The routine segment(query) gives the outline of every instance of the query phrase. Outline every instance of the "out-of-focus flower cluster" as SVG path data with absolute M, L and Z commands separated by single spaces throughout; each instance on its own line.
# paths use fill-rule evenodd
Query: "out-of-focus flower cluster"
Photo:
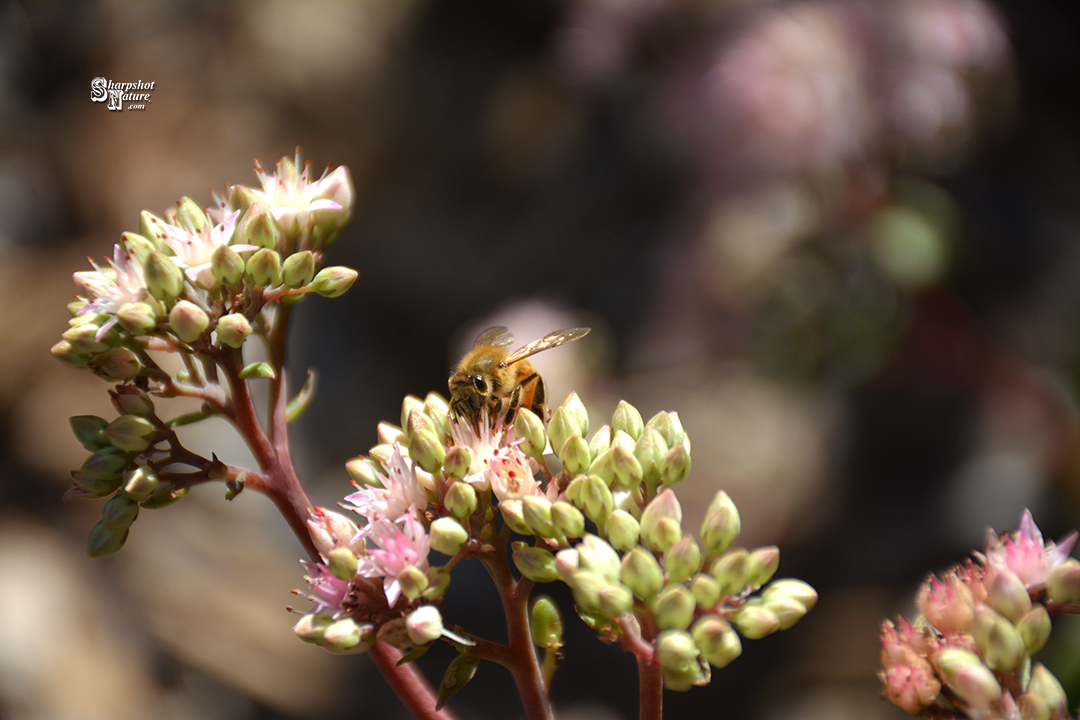
M 338 650 L 367 648 L 375 638 L 415 645 L 435 640 L 442 630 L 434 606 L 448 589 L 450 569 L 463 558 L 495 552 L 496 537 L 510 532 L 533 539 L 510 543 L 513 562 L 524 577 L 536 582 L 563 581 L 572 589 L 579 615 L 605 639 L 656 660 L 663 667 L 666 687 L 683 690 L 710 682 L 710 666 L 724 667 L 741 653 L 741 638 L 757 639 L 795 624 L 817 601 L 814 589 L 794 578 L 769 583 L 780 561 L 776 546 L 750 550 L 734 547 L 741 529 L 738 509 L 723 490 L 715 495 L 697 539 L 683 531 L 681 507 L 672 487 L 690 473 L 690 443 L 676 413 L 661 412 L 646 423 L 634 407 L 621 401 L 609 423 L 588 437 L 590 417 L 574 393 L 545 423 L 529 409 L 518 409 L 512 425 L 484 420 L 475 427 L 450 415 L 446 400 L 432 393 L 423 401 L 410 397 L 404 402 L 401 428 L 384 423 L 379 428 L 380 444 L 347 466 L 359 490 L 346 498 L 347 508 L 367 519 L 362 530 L 342 515 L 326 512 L 317 525 L 325 564 L 310 566 L 313 608 L 296 626 L 300 637 Z M 444 567 L 428 566 L 427 548 L 452 557 Z M 414 619 L 423 610 L 426 624 Z
M 90 415 L 71 419 L 78 440 L 92 453 L 76 472 L 66 498 L 114 496 L 104 506 L 103 517 L 90 534 L 90 553 L 95 556 L 116 552 L 122 545 L 140 507 L 155 507 L 174 500 L 187 489 L 185 483 L 165 480 L 161 469 L 177 462 L 195 466 L 203 479 L 221 479 L 222 466 L 182 450 L 172 428 L 228 408 L 234 377 L 226 388 L 218 383 L 218 371 L 235 365 L 237 378 L 272 377 L 276 371 L 264 362 L 244 368 L 241 348 L 250 335 L 266 339 L 275 326 L 277 308 L 312 292 L 332 298 L 345 292 L 358 275 L 353 269 L 322 266 L 324 249 L 351 215 L 354 193 L 348 169 L 342 166 L 314 181 L 298 154 L 295 160 L 282 158 L 271 176 L 256 166 L 262 189 L 233 185 L 206 210 L 186 196 L 160 217 L 146 210 L 141 214 L 138 232 L 125 232 L 106 265 L 91 262 L 93 270 L 73 273 L 81 295 L 69 304 L 70 326 L 51 352 L 66 365 L 87 369 L 118 386 L 110 393 L 120 417 L 111 422 Z M 164 397 L 187 396 L 204 400 L 204 413 L 165 421 L 156 415 L 149 393 Z M 172 376 L 155 361 L 154 353 L 178 353 L 186 368 Z
M 1051 616 L 1059 612 L 1080 613 L 1080 561 L 1068 556 L 1078 536 L 1075 531 L 1058 543 L 1045 542 L 1029 511 L 1023 512 L 1018 532 L 997 536 L 991 529 L 985 552 L 937 577 L 931 575 L 916 597 L 920 614 L 912 624 L 902 619 L 883 623 L 882 650 L 884 697 L 911 715 L 984 720 L 1062 720 L 1074 717 L 1067 711 L 1065 691 L 1051 672 L 1031 657 L 1047 643 L 1051 632 Z

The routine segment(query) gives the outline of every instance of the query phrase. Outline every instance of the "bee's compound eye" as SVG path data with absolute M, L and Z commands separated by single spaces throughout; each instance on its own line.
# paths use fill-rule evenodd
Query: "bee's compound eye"
M 480 374 L 471 376 L 472 383 L 475 389 L 480 392 L 486 392 L 487 388 L 487 384 L 484 378 Z

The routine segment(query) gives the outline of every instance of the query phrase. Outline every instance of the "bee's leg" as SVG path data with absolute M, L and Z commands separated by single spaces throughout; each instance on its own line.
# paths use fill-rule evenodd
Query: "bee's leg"
M 506 404 L 507 407 L 504 419 L 506 424 L 511 423 L 516 415 L 516 411 L 521 404 L 522 383 L 514 387 L 513 391 Z
M 546 406 L 546 385 L 543 377 L 538 374 L 534 374 L 536 382 L 532 405 L 530 409 L 539 417 L 543 420 L 546 420 L 545 416 Z

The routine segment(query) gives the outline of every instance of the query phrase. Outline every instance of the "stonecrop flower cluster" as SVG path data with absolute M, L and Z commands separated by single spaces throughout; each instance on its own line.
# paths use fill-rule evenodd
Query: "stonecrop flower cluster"
M 1051 615 L 1062 613 L 1080 613 L 1080 561 L 1068 556 L 1078 536 L 1075 531 L 1057 543 L 1045 542 L 1029 511 L 1024 510 L 1018 532 L 997 536 L 991 529 L 985 551 L 963 565 L 954 566 L 939 578 L 931 575 L 918 592 L 917 603 L 920 614 L 912 624 L 902 619 L 883 623 L 882 650 L 884 697 L 911 715 L 982 720 L 1064 720 L 1074 717 L 1067 711 L 1065 691 L 1050 671 L 1031 657 L 1047 643 L 1051 632 Z
M 362 527 L 340 513 L 325 510 L 311 523 L 325 564 L 308 564 L 312 608 L 294 627 L 299 637 L 335 651 L 364 651 L 377 639 L 403 647 L 420 647 L 447 634 L 466 655 L 473 640 L 445 630 L 437 605 L 449 587 L 453 567 L 466 557 L 487 558 L 510 551 L 515 568 L 530 582 L 564 581 L 572 590 L 578 614 L 605 639 L 662 665 L 665 687 L 680 690 L 709 683 L 711 667 L 723 668 L 741 653 L 741 638 L 756 639 L 795 624 L 816 603 L 816 591 L 801 580 L 770 581 L 780 561 L 777 547 L 735 548 L 741 522 L 735 505 L 723 490 L 713 498 L 698 539 L 683 531 L 681 506 L 672 488 L 690 473 L 690 443 L 676 413 L 661 412 L 646 423 L 634 406 L 621 401 L 610 422 L 589 436 L 589 414 L 575 393 L 555 411 L 546 425 L 537 414 L 521 407 L 510 424 L 485 418 L 475 425 L 454 418 L 445 399 L 433 393 L 422 400 L 409 396 L 403 406 L 400 428 L 383 422 L 378 429 L 380 444 L 347 465 L 356 488 L 343 506 L 363 518 Z M 561 634 L 534 630 L 534 643 L 550 650 L 561 644 Z M 428 547 L 450 558 L 441 566 L 429 565 Z M 550 604 L 536 605 L 551 613 Z
M 243 479 L 217 460 L 200 457 L 182 447 L 173 428 L 217 413 L 255 433 L 261 431 L 249 416 L 247 378 L 265 378 L 280 384 L 280 362 L 275 362 L 288 319 L 283 309 L 309 292 L 333 298 L 346 291 L 358 275 L 353 269 L 322 266 L 324 249 L 351 215 L 354 191 L 348 171 L 343 165 L 314 181 L 297 153 L 295 160 L 283 158 L 270 176 L 255 163 L 261 188 L 233 185 L 206 210 L 186 196 L 161 216 L 143 211 L 137 232 L 124 232 L 109 261 L 73 275 L 81 295 L 69 304 L 70 326 L 51 352 L 70 367 L 87 368 L 117 386 L 109 392 L 120 416 L 112 421 L 93 416 L 72 417 L 72 427 L 79 441 L 92 453 L 73 477 L 66 499 L 108 497 L 101 520 L 90 533 L 90 555 L 105 555 L 120 549 L 141 507 L 158 507 L 176 499 L 195 483 L 216 479 L 234 481 L 234 492 L 242 488 Z M 203 401 L 203 411 L 165 421 L 157 415 L 150 395 L 191 397 Z M 244 366 L 241 348 L 250 336 L 259 337 L 271 350 L 271 361 Z M 158 364 L 162 353 L 178 355 L 185 367 L 172 376 L 169 364 Z M 195 469 L 191 473 L 165 472 L 178 463 Z

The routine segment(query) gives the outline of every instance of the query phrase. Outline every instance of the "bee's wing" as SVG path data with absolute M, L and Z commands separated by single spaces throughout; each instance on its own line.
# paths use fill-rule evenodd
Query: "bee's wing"
M 500 367 L 505 367 L 541 351 L 577 340 L 589 333 L 592 328 L 568 328 L 553 332 L 515 351 L 500 363 Z
M 502 347 L 514 343 L 514 337 L 505 326 L 495 326 L 486 330 L 479 335 L 474 344 L 474 348 L 486 346 Z

